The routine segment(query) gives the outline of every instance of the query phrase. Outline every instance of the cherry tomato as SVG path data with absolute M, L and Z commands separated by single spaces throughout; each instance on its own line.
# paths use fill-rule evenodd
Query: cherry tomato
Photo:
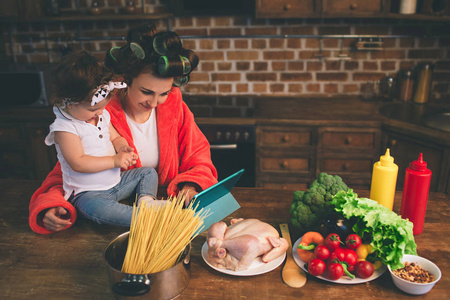
M 342 277 L 344 273 L 344 271 L 342 265 L 339 263 L 332 263 L 328 265 L 327 271 L 328 275 L 331 280 L 336 280 Z
M 336 259 L 340 261 L 341 262 L 343 262 L 345 258 L 345 252 L 343 248 L 340 247 L 331 252 L 329 260 L 332 261 Z
M 363 279 L 368 278 L 374 273 L 374 266 L 368 261 L 360 261 L 356 263 L 355 268 L 356 274 Z
M 346 246 L 351 249 L 356 249 L 361 245 L 362 241 L 360 237 L 356 234 L 351 234 L 346 237 L 345 242 Z
M 314 253 L 315 257 L 321 260 L 325 260 L 329 258 L 330 254 L 330 250 L 324 245 L 319 245 L 314 249 Z
M 347 268 L 348 272 L 353 273 L 355 272 L 355 266 L 354 265 L 352 266 L 349 265 Z
M 352 249 L 345 248 L 344 250 L 343 248 L 344 254 L 344 260 L 349 266 L 353 266 L 357 263 L 358 259 L 356 252 Z
M 315 258 L 308 263 L 308 271 L 311 275 L 315 276 L 319 276 L 323 274 L 325 272 L 326 268 L 326 264 L 321 259 Z
M 332 233 L 328 235 L 325 240 L 325 244 L 329 250 L 333 251 L 334 250 L 338 248 L 342 242 L 341 241 L 339 235 L 335 233 Z

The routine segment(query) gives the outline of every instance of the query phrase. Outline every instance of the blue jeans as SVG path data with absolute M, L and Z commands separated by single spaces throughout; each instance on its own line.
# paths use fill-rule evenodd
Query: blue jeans
M 108 190 L 98 191 L 86 191 L 75 195 L 69 200 L 77 210 L 80 215 L 97 223 L 120 226 L 130 226 L 131 222 L 133 207 L 118 202 L 136 194 L 138 199 L 142 196 L 150 196 L 156 199 L 158 183 L 158 176 L 154 168 L 142 167 L 126 171 L 121 173 L 121 181 L 116 185 Z

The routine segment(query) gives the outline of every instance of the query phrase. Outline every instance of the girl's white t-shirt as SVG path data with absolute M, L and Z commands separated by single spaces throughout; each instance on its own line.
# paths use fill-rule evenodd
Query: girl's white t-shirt
M 158 136 L 157 125 L 156 110 L 152 110 L 152 112 L 148 120 L 143 123 L 138 123 L 133 120 L 126 114 L 127 122 L 131 131 L 134 143 L 142 164 L 142 166 L 151 167 L 157 169 L 159 162 L 159 141 Z
M 116 152 L 113 145 L 110 140 L 109 126 L 110 124 L 110 113 L 105 109 L 100 117 L 96 126 L 74 118 L 69 114 L 54 106 L 53 111 L 56 116 L 55 120 L 50 126 L 50 132 L 45 139 L 45 143 L 49 146 L 55 144 L 58 159 L 60 163 L 63 174 L 63 186 L 65 194 L 65 199 L 69 198 L 74 191 L 77 194 L 84 191 L 107 190 L 114 186 L 120 182 L 120 168 L 115 168 L 93 173 L 81 173 L 73 170 L 66 161 L 61 153 L 59 146 L 54 140 L 54 131 L 62 131 L 72 133 L 80 137 L 85 155 L 96 156 L 114 156 Z

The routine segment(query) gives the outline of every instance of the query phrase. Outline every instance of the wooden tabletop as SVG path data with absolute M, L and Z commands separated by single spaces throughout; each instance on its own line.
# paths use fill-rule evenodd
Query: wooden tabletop
M 0 224 L 3 233 L 0 243 L 0 288 L 3 299 L 114 299 L 113 292 L 109 289 L 107 270 L 103 258 L 103 250 L 112 239 L 127 230 L 121 228 L 95 224 L 89 221 L 79 219 L 73 227 L 60 233 L 48 235 L 39 235 L 32 232 L 28 225 L 28 207 L 29 199 L 40 183 L 35 181 L 13 180 L 0 180 L 1 197 Z M 322 281 L 308 275 L 308 281 L 303 288 L 297 289 L 286 286 L 281 280 L 281 266 L 268 273 L 249 277 L 238 277 L 224 274 L 209 267 L 201 258 L 201 248 L 205 240 L 205 232 L 193 241 L 191 257 L 191 279 L 188 287 L 177 299 L 296 299 L 305 297 L 311 299 L 356 299 L 365 298 L 392 299 L 411 298 L 394 286 L 388 271 L 374 281 L 355 285 L 344 285 Z M 418 248 L 418 254 L 427 258 L 436 263 L 442 271 L 442 278 L 429 293 L 421 297 L 425 299 L 448 299 L 450 295 L 450 246 L 449 195 L 432 193 L 429 198 L 425 224 L 423 233 L 415 237 Z M 233 188 L 232 193 L 241 206 L 227 221 L 232 217 L 257 218 L 272 225 L 278 229 L 280 223 L 289 222 L 289 209 L 293 191 L 250 188 Z M 401 200 L 401 193 L 397 193 L 394 210 L 398 212 Z M 299 237 L 291 232 L 293 244 Z M 359 191 L 360 196 L 368 196 L 368 191 Z

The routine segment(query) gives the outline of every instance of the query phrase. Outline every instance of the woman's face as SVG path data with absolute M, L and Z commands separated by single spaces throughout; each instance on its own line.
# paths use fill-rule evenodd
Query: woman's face
M 173 78 L 159 78 L 149 73 L 144 73 L 136 77 L 128 87 L 126 98 L 126 104 L 125 104 L 127 113 L 133 115 L 147 112 L 149 113 L 157 106 L 165 102 L 172 88 Z

